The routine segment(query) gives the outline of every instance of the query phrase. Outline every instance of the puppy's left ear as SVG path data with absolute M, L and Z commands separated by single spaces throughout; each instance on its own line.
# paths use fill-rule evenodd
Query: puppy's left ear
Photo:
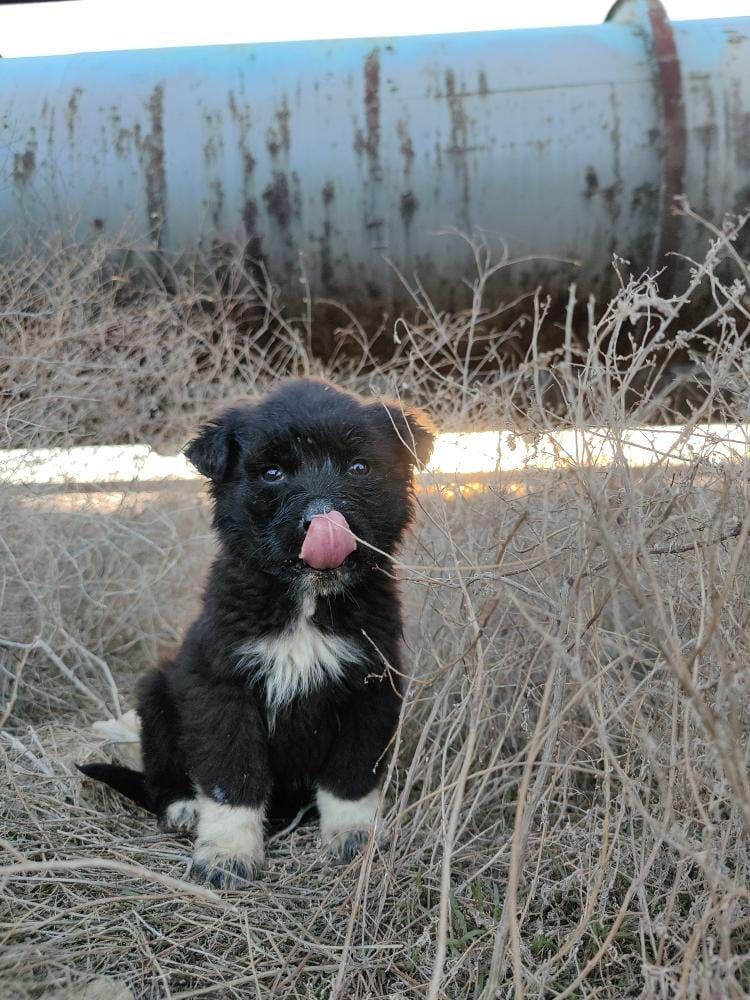
M 198 435 L 185 446 L 183 453 L 199 472 L 216 483 L 224 482 L 230 474 L 238 448 L 231 424 L 231 410 L 201 426 Z
M 436 428 L 430 417 L 422 410 L 404 406 L 396 401 L 382 407 L 383 418 L 390 427 L 391 432 L 398 440 L 405 450 L 407 461 L 413 466 L 423 466 L 427 464 L 432 453 Z

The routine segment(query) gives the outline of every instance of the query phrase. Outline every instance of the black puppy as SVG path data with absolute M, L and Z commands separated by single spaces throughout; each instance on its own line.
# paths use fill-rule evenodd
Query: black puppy
M 189 630 L 176 658 L 145 677 L 138 702 L 144 766 L 143 774 L 104 763 L 82 766 L 83 773 L 104 781 L 156 813 L 165 827 L 197 828 L 193 871 L 215 886 L 241 886 L 264 861 L 263 828 L 266 817 L 292 815 L 315 796 L 324 841 L 338 858 L 351 858 L 367 837 L 375 814 L 382 763 L 397 724 L 400 707 L 399 647 L 401 620 L 398 588 L 388 571 L 388 556 L 394 553 L 413 514 L 412 472 L 430 456 L 434 433 L 426 415 L 397 405 L 364 401 L 319 379 L 290 380 L 259 402 L 236 406 L 205 426 L 185 450 L 190 461 L 210 480 L 220 552 L 210 572 L 201 614 Z

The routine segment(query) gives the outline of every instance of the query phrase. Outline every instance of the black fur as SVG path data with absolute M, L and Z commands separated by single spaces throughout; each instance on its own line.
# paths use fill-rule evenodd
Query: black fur
M 413 514 L 412 472 L 429 458 L 434 433 L 427 417 L 392 404 L 365 401 L 318 379 L 290 380 L 259 402 L 235 406 L 207 425 L 186 448 L 187 458 L 209 479 L 220 549 L 206 585 L 201 614 L 190 628 L 175 659 L 144 677 L 139 700 L 145 774 L 87 764 L 83 773 L 106 782 L 162 817 L 171 802 L 192 797 L 197 786 L 205 796 L 232 806 L 265 806 L 267 817 L 293 815 L 319 787 L 341 799 L 358 800 L 376 787 L 400 709 L 400 605 L 397 585 L 390 574 L 387 555 L 395 551 Z M 317 593 L 311 622 L 322 634 L 347 639 L 360 650 L 361 662 L 347 664 L 342 682 L 326 682 L 269 717 L 265 684 L 252 662 L 241 667 L 237 649 L 250 641 L 278 635 L 299 618 L 304 594 Z M 300 561 L 299 554 L 310 512 L 340 510 L 357 537 L 364 540 L 339 569 L 315 572 Z M 261 476 L 270 465 L 284 470 L 284 482 L 268 483 Z M 356 458 L 369 463 L 368 475 L 352 475 L 348 468 Z

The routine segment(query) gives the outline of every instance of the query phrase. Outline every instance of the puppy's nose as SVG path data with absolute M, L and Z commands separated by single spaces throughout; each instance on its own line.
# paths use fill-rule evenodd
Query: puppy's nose
M 306 533 L 314 517 L 329 513 L 333 508 L 333 503 L 319 499 L 310 502 L 304 510 L 301 522 L 302 529 Z

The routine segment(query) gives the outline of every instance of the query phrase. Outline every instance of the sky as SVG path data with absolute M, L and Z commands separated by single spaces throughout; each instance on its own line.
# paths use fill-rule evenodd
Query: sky
M 463 0 L 456 4 L 437 4 L 423 0 L 380 0 L 376 3 L 348 0 L 280 0 L 274 3 L 233 0 L 67 0 L 59 3 L 0 5 L 0 52 L 4 58 L 92 51 L 227 43 L 421 34 L 601 23 L 611 5 L 610 0 L 526 0 L 522 3 L 499 0 Z M 749 0 L 666 0 L 665 6 L 672 20 L 750 15 Z

